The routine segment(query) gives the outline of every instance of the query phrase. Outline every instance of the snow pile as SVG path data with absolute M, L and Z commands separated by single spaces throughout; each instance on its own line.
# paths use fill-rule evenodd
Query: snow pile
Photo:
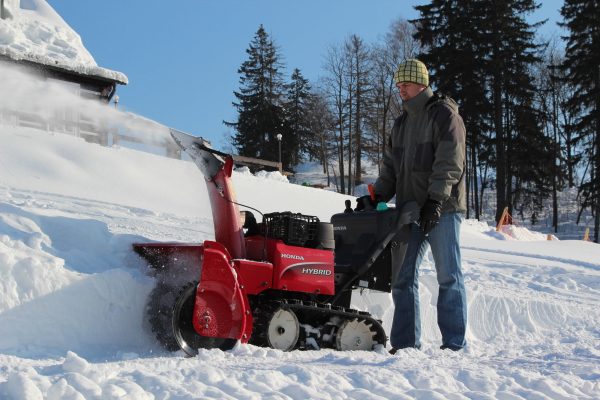
M 547 235 L 539 232 L 535 232 L 528 229 L 527 228 L 514 225 L 503 225 L 501 228 L 501 232 L 509 238 L 515 239 L 521 241 L 532 241 L 547 240 Z
M 468 231 L 475 233 L 475 232 L 484 234 L 488 234 L 492 231 L 495 230 L 486 223 L 482 221 L 479 221 L 475 219 L 468 219 L 463 222 L 463 227 L 468 227 Z
M 490 226 L 485 222 L 474 220 L 467 220 L 463 223 L 468 227 L 469 233 L 479 233 L 494 239 L 501 240 L 533 241 L 554 240 L 560 240 L 555 236 L 550 234 L 550 239 L 548 239 L 548 235 L 543 233 L 532 231 L 524 227 L 510 224 L 501 226 L 499 231 L 496 231 L 496 228 Z
M 545 237 L 518 227 L 505 227 L 503 231 L 471 219 L 462 224 L 463 267 L 467 289 L 469 322 L 467 335 L 468 347 L 461 352 L 441 351 L 436 308 L 438 286 L 431 252 L 427 253 L 420 271 L 423 350 L 408 349 L 391 356 L 382 348 L 373 352 L 295 351 L 290 353 L 238 344 L 232 351 L 202 350 L 194 359 L 163 351 L 150 331 L 144 314 L 147 298 L 155 283 L 145 262 L 132 252 L 131 243 L 153 241 L 201 242 L 213 238 L 213 228 L 204 179 L 194 164 L 119 147 L 105 148 L 70 136 L 2 125 L 0 118 L 0 399 L 212 399 L 332 399 L 485 398 L 593 399 L 600 393 L 600 246 L 582 241 L 545 241 Z M 37 62 L 125 81 L 125 75 L 98 67 L 77 36 L 44 0 L 4 0 L 8 18 L 0 21 L 0 55 Z M 47 118 L 68 107 L 113 129 L 128 129 L 156 140 L 169 140 L 167 129 L 156 122 L 86 101 L 49 82 L 41 82 L 4 67 L 0 71 L 0 108 L 18 109 Z M 290 211 L 318 216 L 323 222 L 344 209 L 344 201 L 354 197 L 294 184 L 277 172 L 252 175 L 247 168 L 234 171 L 233 180 L 239 202 L 261 212 Z M 353 306 L 379 317 L 389 334 L 393 310 L 391 295 L 366 291 L 353 294 Z M 294 179 L 327 182 L 316 164 L 301 170 Z M 366 184 L 357 189 L 367 194 Z
M 282 182 L 287 183 L 288 181 L 287 177 L 283 175 L 278 171 L 266 171 L 262 170 L 264 171 L 258 171 L 255 175 L 256 177 L 264 179 Z
M 8 135 L 0 135 L 0 162 L 2 178 L 0 184 L 14 189 L 31 190 L 42 193 L 58 193 L 63 196 L 116 203 L 120 205 L 156 212 L 178 213 L 180 215 L 197 215 L 202 212 L 210 212 L 206 205 L 207 196 L 204 190 L 204 179 L 198 169 L 191 163 L 160 157 L 161 162 L 157 164 L 155 155 L 124 148 L 110 148 L 92 145 L 92 153 L 81 150 L 85 143 L 81 138 L 60 134 L 50 135 L 42 131 L 31 129 L 19 129 L 18 134 Z M 169 191 L 160 189 L 163 182 L 169 182 Z M 137 186 L 136 192 L 133 196 L 130 191 L 132 184 Z M 23 149 L 27 149 L 27 154 L 23 156 Z
M 597 398 L 600 388 L 598 327 L 600 323 L 600 247 L 581 241 L 526 241 L 507 237 L 481 222 L 466 220 L 462 227 L 463 262 L 469 305 L 468 348 L 458 353 L 439 350 L 440 336 L 436 324 L 437 281 L 431 253 L 426 254 L 420 273 L 424 349 L 405 350 L 392 357 L 383 349 L 373 352 L 299 351 L 288 353 L 241 344 L 229 352 L 206 350 L 188 360 L 179 353 L 167 353 L 156 343 L 144 317 L 145 302 L 154 282 L 144 262 L 131 252 L 131 243 L 151 240 L 197 242 L 212 238 L 213 230 L 204 181 L 194 164 L 120 148 L 105 148 L 68 136 L 0 125 L 0 369 L 0 399 L 212 398 L 251 399 L 414 398 Z M 344 201 L 353 197 L 280 181 L 277 175 L 258 177 L 242 170 L 232 176 L 239 201 L 263 212 L 291 211 L 314 215 L 323 220 L 344 209 Z M 390 294 L 367 292 L 353 296 L 353 305 L 382 319 L 388 333 L 393 310 Z
M 237 175 L 242 175 L 246 177 L 254 177 L 266 180 L 283 182 L 284 183 L 288 183 L 289 181 L 287 177 L 283 175 L 278 171 L 269 171 L 261 170 L 256 172 L 256 174 L 253 174 L 248 167 L 244 166 L 245 167 L 236 168 L 235 171 Z
M 15 60 L 25 60 L 62 68 L 87 75 L 99 76 L 115 80 L 126 84 L 128 81 L 126 76 L 122 73 L 98 67 L 94 59 L 84 46 L 80 37 L 56 12 L 45 0 L 4 0 L 5 19 L 0 19 L 0 54 Z

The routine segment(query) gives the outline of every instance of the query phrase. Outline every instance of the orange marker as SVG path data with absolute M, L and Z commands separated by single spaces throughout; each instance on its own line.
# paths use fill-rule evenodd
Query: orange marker
M 372 184 L 369 184 L 368 186 L 368 190 L 372 201 L 375 202 L 375 195 L 374 188 Z

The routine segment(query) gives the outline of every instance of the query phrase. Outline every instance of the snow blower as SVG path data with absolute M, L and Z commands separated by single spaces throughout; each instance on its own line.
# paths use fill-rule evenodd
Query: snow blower
M 171 130 L 174 140 L 201 170 L 205 178 L 213 215 L 215 240 L 207 240 L 202 243 L 137 243 L 133 245 L 135 251 L 149 263 L 158 281 L 148 300 L 147 314 L 152 330 L 159 342 L 167 349 L 173 351 L 181 349 L 189 355 L 194 355 L 202 348 L 231 349 L 237 341 L 288 351 L 299 349 L 374 350 L 378 345 L 385 346 L 387 338 L 380 321 L 367 312 L 350 308 L 352 291 L 363 288 L 390 293 L 392 277 L 390 247 L 403 242 L 400 236 L 417 216 L 416 204 L 409 204 L 397 210 L 351 212 L 347 200 L 346 211 L 332 216 L 330 222 L 321 222 L 317 217 L 287 211 L 264 214 L 260 223 L 251 211 L 239 211 L 231 179 L 234 162 L 232 156 L 215 150 L 202 138 Z

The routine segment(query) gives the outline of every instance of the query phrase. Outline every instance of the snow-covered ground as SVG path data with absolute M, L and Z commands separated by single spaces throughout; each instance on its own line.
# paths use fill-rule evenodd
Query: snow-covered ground
M 469 304 L 468 348 L 459 352 L 441 351 L 436 319 L 437 284 L 430 254 L 421 269 L 421 300 L 423 323 L 423 350 L 404 350 L 391 357 L 384 348 L 373 352 L 295 351 L 289 353 L 239 344 L 232 351 L 202 350 L 197 357 L 185 358 L 181 352 L 166 353 L 155 340 L 144 317 L 145 303 L 155 283 L 145 262 L 132 253 L 132 242 L 155 241 L 200 242 L 213 236 L 212 222 L 203 177 L 193 164 L 120 147 L 105 148 L 75 137 L 10 126 L 10 119 L 0 119 L 0 399 L 406 399 L 600 399 L 600 246 L 583 241 L 546 241 L 546 235 L 511 226 L 500 234 L 484 223 L 468 220 L 462 226 L 463 263 Z M 127 82 L 123 74 L 98 68 L 78 36 L 44 0 L 4 0 L 7 18 L 0 21 L 0 55 L 57 65 L 71 70 L 109 76 Z M 166 128 L 155 122 L 82 100 L 47 81 L 35 81 L 17 71 L 0 70 L 0 110 L 19 110 L 46 116 L 71 107 L 94 121 L 167 140 Z M 265 212 L 289 210 L 317 216 L 323 220 L 342 210 L 349 196 L 289 183 L 275 172 L 252 175 L 245 170 L 233 174 L 239 201 Z M 381 318 L 388 333 L 393 309 L 390 294 L 364 292 L 353 297 L 354 306 Z M 318 168 L 306 168 L 297 179 L 320 180 Z
M 131 242 L 154 240 L 198 242 L 212 237 L 213 229 L 204 182 L 194 164 L 123 148 L 104 148 L 71 136 L 0 125 L 0 399 L 207 399 L 367 399 L 438 398 L 573 399 L 600 398 L 600 246 L 582 241 L 546 241 L 547 236 L 512 227 L 503 234 L 478 221 L 465 221 L 462 228 L 463 263 L 469 300 L 468 348 L 458 353 L 439 350 L 440 336 L 436 326 L 437 289 L 434 266 L 429 255 L 422 269 L 423 350 L 404 350 L 391 357 L 383 348 L 374 352 L 296 351 L 289 353 L 240 344 L 230 351 L 206 350 L 193 358 L 163 351 L 153 337 L 144 318 L 145 301 L 154 284 L 145 263 L 131 251 Z M 245 171 L 233 174 L 239 201 L 266 212 L 289 210 L 319 216 L 323 221 L 342 209 L 348 196 L 288 183 L 276 173 L 254 176 Z M 380 317 L 389 333 L 393 305 L 388 294 L 364 293 L 353 298 L 354 305 Z

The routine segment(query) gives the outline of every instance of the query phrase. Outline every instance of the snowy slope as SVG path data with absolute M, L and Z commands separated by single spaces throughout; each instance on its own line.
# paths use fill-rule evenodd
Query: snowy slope
M 463 262 L 469 301 L 468 348 L 461 352 L 440 351 L 435 305 L 438 293 L 430 254 L 422 268 L 423 351 L 405 350 L 392 357 L 383 350 L 372 352 L 297 351 L 289 353 L 241 345 L 226 353 L 219 350 L 201 351 L 196 358 L 184 358 L 181 353 L 165 353 L 152 336 L 143 317 L 146 298 L 154 283 L 144 263 L 130 251 L 131 242 L 153 240 L 201 241 L 214 235 L 203 179 L 194 164 L 121 148 L 105 148 L 68 136 L 0 125 L 0 399 L 207 399 L 303 399 L 504 398 L 576 399 L 600 398 L 600 246 L 579 241 L 546 241 L 543 235 L 524 232 L 501 234 L 476 221 L 465 221 L 462 232 Z M 277 174 L 256 177 L 244 172 L 233 174 L 239 201 L 266 212 L 291 210 L 319 216 L 322 220 L 341 210 L 347 196 L 288 183 Z M 389 294 L 364 293 L 353 300 L 357 307 L 369 310 L 383 320 L 389 333 L 392 305 Z
M 0 118 L 0 400 L 9 399 L 391 399 L 463 399 L 583 399 L 600 398 L 600 247 L 579 241 L 545 241 L 545 236 L 510 226 L 503 234 L 475 221 L 465 221 L 462 230 L 463 263 L 469 302 L 468 348 L 458 353 L 439 350 L 440 338 L 436 325 L 437 284 L 430 254 L 421 269 L 421 301 L 423 321 L 423 350 L 404 350 L 391 357 L 384 349 L 374 352 L 297 351 L 288 353 L 241 344 L 228 352 L 207 349 L 194 358 L 163 351 L 153 337 L 144 318 L 146 300 L 155 283 L 145 263 L 131 251 L 131 243 L 148 240 L 198 242 L 212 238 L 213 228 L 203 178 L 193 164 L 118 147 L 104 148 L 70 136 L 2 125 Z M 127 81 L 123 74 L 98 67 L 76 34 L 44 0 L 3 0 L 9 18 L 0 21 L 0 55 L 60 66 L 75 71 Z M 94 121 L 148 138 L 167 140 L 165 127 L 152 121 L 86 101 L 49 82 L 34 81 L 18 71 L 2 68 L 0 75 L 0 108 L 26 111 L 47 118 L 70 107 Z M 291 184 L 278 174 L 253 176 L 244 171 L 233 174 L 239 201 L 266 212 L 287 210 L 319 216 L 323 221 L 342 209 L 347 196 Z M 388 333 L 393 309 L 390 295 L 365 292 L 354 297 L 353 304 L 381 318 Z M 309 168 L 304 176 L 315 176 Z

